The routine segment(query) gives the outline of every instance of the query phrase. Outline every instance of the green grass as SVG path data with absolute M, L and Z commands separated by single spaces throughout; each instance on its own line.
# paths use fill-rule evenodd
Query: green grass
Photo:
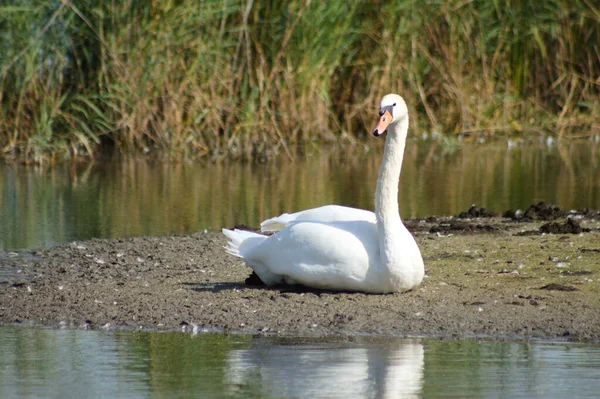
M 549 134 L 564 136 L 598 135 L 600 108 L 600 7 L 590 0 L 541 2 L 508 0 L 360 2 L 333 1 L 277 2 L 245 0 L 116 1 L 112 0 L 57 1 L 19 0 L 0 4 L 0 156 L 33 162 L 82 156 L 93 157 L 104 147 L 126 153 L 147 152 L 174 157 L 193 157 L 258 159 L 292 151 L 292 145 L 341 140 L 354 142 L 371 129 L 380 96 L 389 92 L 399 92 L 406 98 L 416 130 L 472 135 Z

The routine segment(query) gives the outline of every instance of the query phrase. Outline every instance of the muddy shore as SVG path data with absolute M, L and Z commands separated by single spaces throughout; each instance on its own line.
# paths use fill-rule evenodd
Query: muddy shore
M 350 335 L 362 334 L 404 336 L 526 338 L 600 341 L 600 216 L 597 211 L 585 210 L 570 214 L 545 206 L 528 212 L 497 215 L 475 208 L 451 218 L 430 218 L 405 222 L 416 238 L 425 260 L 426 278 L 418 288 L 408 293 L 385 295 L 327 292 L 285 287 L 275 289 L 245 284 L 251 271 L 239 260 L 224 253 L 225 238 L 220 233 L 212 232 L 178 236 L 79 241 L 48 249 L 4 254 L 0 257 L 0 324 L 63 326 L 74 328 L 135 328 L 199 330 L 307 336 Z

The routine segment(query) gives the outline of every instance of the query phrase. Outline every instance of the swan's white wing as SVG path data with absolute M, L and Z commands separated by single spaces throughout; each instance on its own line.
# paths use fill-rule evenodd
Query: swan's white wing
M 297 283 L 316 288 L 338 290 L 356 290 L 380 292 L 383 278 L 379 274 L 380 255 L 376 224 L 365 221 L 346 221 L 329 223 L 307 222 L 295 222 L 259 243 L 244 254 L 244 261 L 256 272 L 263 282 L 269 284 L 260 273 L 266 271 L 281 277 L 281 282 L 292 284 Z
M 268 219 L 262 222 L 260 226 L 262 232 L 276 232 L 286 227 L 289 223 L 303 221 L 321 222 L 325 223 L 343 221 L 363 221 L 376 222 L 375 214 L 373 212 L 361 209 L 348 207 L 337 205 L 327 205 L 290 214 L 286 213 L 279 216 Z

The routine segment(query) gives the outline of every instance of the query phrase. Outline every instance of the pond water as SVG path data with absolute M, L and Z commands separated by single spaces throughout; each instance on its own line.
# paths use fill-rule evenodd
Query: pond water
M 224 398 L 431 398 L 447 397 L 476 398 L 495 397 L 518 398 L 596 398 L 600 389 L 600 345 L 553 343 L 528 343 L 386 339 L 353 337 L 332 341 L 231 335 L 147 332 L 55 330 L 2 327 L 0 331 L 0 398 L 54 397 L 59 398 L 181 397 Z
M 288 338 L 154 332 L 57 330 L 0 326 L 0 398 L 54 397 L 202 397 L 211 398 L 315 397 L 394 398 L 421 397 L 505 397 L 509 398 L 596 397 L 600 391 L 600 345 L 538 342 L 524 343 L 352 337 L 333 340 L 304 340 Z M 303 159 L 281 159 L 265 164 L 235 164 L 163 163 L 132 159 L 118 159 L 103 163 L 44 166 L 0 165 L 0 259 L 13 249 L 42 247 L 95 237 L 183 234 L 241 224 L 257 226 L 262 219 L 285 212 L 333 203 L 371 209 L 381 152 L 379 147 L 365 152 L 343 149 L 317 152 Z M 401 215 L 405 218 L 456 214 L 474 204 L 498 211 L 523 208 L 542 200 L 567 209 L 600 207 L 600 146 L 597 142 L 535 143 L 508 143 L 445 145 L 417 140 L 408 142 L 400 186 Z
M 148 235 L 186 234 L 204 230 L 217 230 L 239 224 L 257 227 L 261 220 L 282 213 L 333 203 L 371 209 L 381 154 L 381 146 L 367 151 L 341 148 L 317 151 L 305 157 L 292 160 L 283 158 L 264 164 L 221 163 L 217 164 L 149 162 L 137 159 L 116 159 L 109 162 L 33 166 L 0 165 L 0 251 L 48 246 L 95 237 L 103 238 Z M 445 145 L 436 141 L 413 140 L 407 143 L 400 185 L 400 211 L 404 218 L 457 214 L 473 204 L 500 212 L 510 209 L 523 209 L 539 201 L 554 203 L 564 209 L 600 208 L 600 146 L 597 141 L 506 143 Z

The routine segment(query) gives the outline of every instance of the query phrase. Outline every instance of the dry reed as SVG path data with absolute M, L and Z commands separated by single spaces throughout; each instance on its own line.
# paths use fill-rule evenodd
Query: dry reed
M 360 139 L 371 126 L 379 96 L 388 92 L 400 92 L 408 101 L 416 130 L 449 134 L 491 135 L 545 132 L 559 136 L 598 134 L 600 109 L 600 8 L 589 0 L 536 2 L 520 0 L 484 1 L 332 1 L 328 2 L 304 1 L 278 2 L 247 0 L 116 1 L 112 0 L 60 1 L 21 0 L 10 6 L 0 6 L 0 157 L 34 161 L 96 155 L 101 148 L 114 148 L 119 151 L 160 153 L 169 156 L 260 159 L 284 152 L 293 155 L 292 145 Z

